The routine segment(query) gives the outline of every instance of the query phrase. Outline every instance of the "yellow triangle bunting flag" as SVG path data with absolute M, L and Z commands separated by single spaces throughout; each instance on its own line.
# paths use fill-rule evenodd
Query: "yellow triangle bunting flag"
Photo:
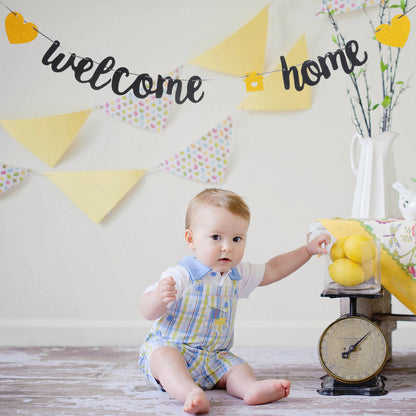
M 1 120 L 0 123 L 9 134 L 36 156 L 51 167 L 55 166 L 60 159 L 69 147 L 84 123 L 92 111 L 92 109 L 60 115 L 37 118 L 12 120 Z
M 96 223 L 100 222 L 141 178 L 145 174 L 146 170 L 112 170 L 108 171 L 88 171 L 66 172 L 49 172 L 44 175 L 49 179 L 67 195 L 71 201 L 75 204 L 91 219 Z
M 237 107 L 242 110 L 265 111 L 281 111 L 307 109 L 311 107 L 311 95 L 310 86 L 305 85 L 303 91 L 298 91 L 292 86 L 288 91 L 284 87 L 281 66 L 279 65 L 269 76 L 264 79 L 264 90 L 250 93 L 242 103 Z M 285 57 L 288 67 L 295 66 L 300 69 L 299 65 L 308 59 L 307 47 L 306 42 L 305 35 L 302 36 L 295 45 Z
M 213 70 L 239 76 L 243 76 L 250 71 L 263 72 L 268 26 L 268 5 L 265 8 L 245 25 L 232 35 L 217 45 L 190 61 L 190 63 L 199 66 Z

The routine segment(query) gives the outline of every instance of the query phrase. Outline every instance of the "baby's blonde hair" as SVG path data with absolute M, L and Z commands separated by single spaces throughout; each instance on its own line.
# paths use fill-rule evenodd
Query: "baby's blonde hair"
M 197 194 L 190 202 L 186 213 L 185 226 L 186 229 L 190 228 L 193 214 L 199 207 L 206 206 L 214 206 L 223 207 L 233 214 L 242 218 L 249 222 L 250 220 L 250 210 L 241 196 L 231 191 L 215 188 L 208 188 Z

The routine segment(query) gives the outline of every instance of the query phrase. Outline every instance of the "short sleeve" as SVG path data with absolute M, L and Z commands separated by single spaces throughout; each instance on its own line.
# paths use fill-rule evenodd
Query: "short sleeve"
M 265 272 L 265 264 L 254 264 L 246 262 L 242 262 L 236 267 L 241 276 L 241 280 L 239 285 L 238 294 L 238 298 L 248 298 L 251 292 L 260 284 L 263 279 Z
M 190 281 L 189 274 L 183 266 L 177 265 L 178 266 L 171 267 L 167 269 L 162 273 L 160 278 L 158 282 L 146 288 L 143 294 L 149 292 L 156 290 L 158 284 L 161 280 L 170 276 L 174 279 L 175 283 L 175 287 L 177 291 L 176 298 L 177 300 L 181 297 L 183 293 L 185 288 Z

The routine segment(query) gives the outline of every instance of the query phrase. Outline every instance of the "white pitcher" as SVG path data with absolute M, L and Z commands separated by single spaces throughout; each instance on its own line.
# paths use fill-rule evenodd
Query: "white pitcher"
M 357 133 L 352 138 L 350 152 L 350 158 L 352 169 L 357 178 L 353 201 L 351 218 L 399 218 L 400 214 L 397 204 L 397 199 L 394 194 L 392 186 L 396 179 L 396 173 L 394 161 L 392 145 L 398 134 L 393 132 L 384 132 L 377 136 L 373 137 L 363 137 Z M 357 166 L 356 160 L 357 148 L 359 144 L 359 158 Z

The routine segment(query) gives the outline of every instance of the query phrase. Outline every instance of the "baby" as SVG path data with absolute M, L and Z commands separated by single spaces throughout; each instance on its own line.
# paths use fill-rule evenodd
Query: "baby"
M 146 289 L 141 298 L 141 311 L 146 319 L 156 320 L 140 349 L 139 364 L 149 382 L 184 403 L 184 411 L 193 414 L 209 412 L 209 402 L 204 390 L 223 387 L 230 395 L 243 399 L 246 404 L 253 405 L 268 403 L 287 397 L 290 391 L 290 382 L 283 379 L 257 380 L 251 367 L 242 359 L 232 353 L 234 320 L 237 300 L 248 296 L 258 286 L 269 285 L 289 275 L 309 260 L 312 255 L 327 253 L 322 246 L 330 243 L 330 237 L 324 233 L 296 250 L 272 258 L 264 265 L 241 262 L 244 254 L 250 218 L 249 209 L 241 197 L 230 191 L 212 188 L 203 191 L 192 199 L 187 209 L 185 239 L 188 247 L 195 252 L 195 257 L 185 257 L 178 264 L 162 273 L 159 282 Z

